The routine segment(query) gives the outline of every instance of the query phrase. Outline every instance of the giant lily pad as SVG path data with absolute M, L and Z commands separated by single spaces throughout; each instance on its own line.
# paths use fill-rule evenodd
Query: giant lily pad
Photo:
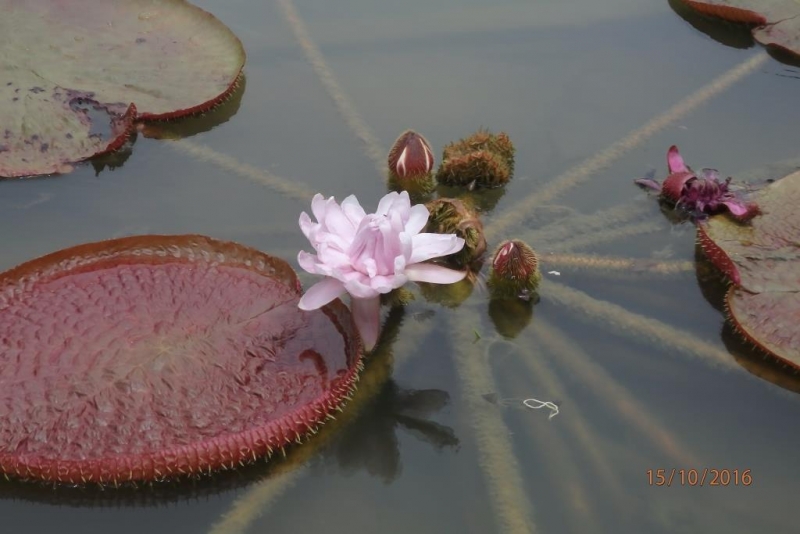
M 681 0 L 686 4 L 699 12 L 734 22 L 753 25 L 753 36 L 757 41 L 766 46 L 784 51 L 800 57 L 800 0 Z
M 779 180 L 753 195 L 763 214 L 754 218 L 751 224 L 743 225 L 722 214 L 711 218 L 706 223 L 698 225 L 698 236 L 705 253 L 736 285 L 729 290 L 726 298 L 731 320 L 737 329 L 753 343 L 792 366 L 800 368 L 800 213 L 797 209 L 800 204 L 800 171 Z
M 353 387 L 361 364 L 361 347 L 347 308 L 338 300 L 316 312 L 299 311 L 300 285 L 292 269 L 283 261 L 239 245 L 191 236 L 140 236 L 78 246 L 42 257 L 0 274 L 0 471 L 7 475 L 77 484 L 92 482 L 106 484 L 155 479 L 241 465 L 300 440 L 338 408 Z
M 210 14 L 182 0 L 128 0 L 124 1 L 86 0 L 0 0 L 0 35 L 4 36 L 0 59 L 0 177 L 14 177 L 70 171 L 72 163 L 115 149 L 122 145 L 132 129 L 134 120 L 173 118 L 205 110 L 222 100 L 235 88 L 245 57 L 241 42 L 227 27 Z

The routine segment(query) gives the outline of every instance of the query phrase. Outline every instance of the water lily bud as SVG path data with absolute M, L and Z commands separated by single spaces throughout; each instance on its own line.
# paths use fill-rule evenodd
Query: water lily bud
M 507 240 L 502 242 L 494 254 L 490 274 L 488 280 L 488 285 L 494 298 L 511 298 L 516 297 L 527 301 L 532 297 L 541 279 L 538 263 L 538 259 L 532 248 L 522 241 L 518 240 Z
M 434 167 L 435 159 L 430 144 L 423 136 L 411 130 L 407 130 L 401 134 L 395 142 L 388 155 L 388 163 L 390 174 L 399 179 L 404 179 L 428 175 Z
M 454 234 L 465 240 L 465 245 L 459 252 L 449 255 L 446 259 L 459 267 L 466 267 L 478 259 L 485 253 L 487 245 L 484 235 L 483 226 L 476 212 L 461 200 L 446 198 L 439 198 L 425 204 L 430 214 L 424 232 L 447 234 Z
M 513 174 L 515 149 L 508 136 L 504 132 L 493 134 L 486 130 L 480 130 L 475 133 L 454 143 L 449 144 L 444 148 L 442 164 L 437 173 L 437 179 L 441 184 L 474 187 L 499 187 L 508 182 Z

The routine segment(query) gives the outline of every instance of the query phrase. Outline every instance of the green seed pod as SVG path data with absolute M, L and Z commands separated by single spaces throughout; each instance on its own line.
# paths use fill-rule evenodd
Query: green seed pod
M 455 234 L 465 240 L 465 246 L 458 252 L 448 256 L 446 260 L 461 268 L 467 267 L 482 257 L 486 250 L 487 246 L 483 230 L 483 226 L 476 212 L 465 203 L 458 199 L 440 198 L 427 203 L 426 206 L 430 213 L 424 232 L 447 234 Z
M 488 285 L 493 298 L 520 298 L 524 300 L 530 300 L 534 293 L 541 279 L 538 263 L 538 259 L 533 249 L 521 240 L 506 240 L 500 244 L 493 257 L 492 265 L 488 280 Z

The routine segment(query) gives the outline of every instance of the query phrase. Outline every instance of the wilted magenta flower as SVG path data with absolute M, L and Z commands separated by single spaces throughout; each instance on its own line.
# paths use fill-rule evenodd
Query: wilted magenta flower
M 423 136 L 411 130 L 407 130 L 401 134 L 395 142 L 388 155 L 388 165 L 391 173 L 400 178 L 426 175 L 431 172 L 435 162 L 434 156 L 429 143 Z
M 423 261 L 460 251 L 465 241 L 452 234 L 421 233 L 427 222 L 430 213 L 424 205 L 411 206 L 408 192 L 390 193 L 381 198 L 375 214 L 366 214 L 354 195 L 344 198 L 340 206 L 332 196 L 326 200 L 319 193 L 312 199 L 312 211 L 318 222 L 312 222 L 308 214 L 303 211 L 299 220 L 301 229 L 316 251 L 316 255 L 301 251 L 298 255 L 298 261 L 303 270 L 328 277 L 310 288 L 299 301 L 299 308 L 306 310 L 317 309 L 347 292 L 351 295 L 351 309 L 366 350 L 370 350 L 378 340 L 380 313 L 379 295 L 400 287 L 408 281 L 448 284 L 460 281 L 466 276 L 466 272 L 453 270 Z
M 675 204 L 675 206 L 684 209 L 697 219 L 701 219 L 727 210 L 735 218 L 741 220 L 747 220 L 760 213 L 757 204 L 745 202 L 729 189 L 731 178 L 720 181 L 718 171 L 714 169 L 702 169 L 701 176 L 697 175 L 686 165 L 677 148 L 674 144 L 668 151 L 667 160 L 670 174 L 661 185 L 653 179 L 645 179 L 635 180 L 638 185 L 658 191 L 665 198 Z

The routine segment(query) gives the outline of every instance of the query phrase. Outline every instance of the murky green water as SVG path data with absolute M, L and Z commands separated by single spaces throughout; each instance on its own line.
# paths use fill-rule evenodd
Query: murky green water
M 784 376 L 782 388 L 754 376 L 742 366 L 776 376 L 776 370 L 747 351 L 725 327 L 719 310 L 724 287 L 712 274 L 644 275 L 546 266 L 547 253 L 559 251 L 571 237 L 552 228 L 572 226 L 571 234 L 591 233 L 590 224 L 620 237 L 604 242 L 598 235 L 574 243 L 573 253 L 695 261 L 694 234 L 691 225 L 672 225 L 631 181 L 656 167 L 660 179 L 668 146 L 676 143 L 692 166 L 716 166 L 725 175 L 774 178 L 798 166 L 800 70 L 769 59 L 650 136 L 647 130 L 620 154 L 586 175 L 588 179 L 525 215 L 525 228 L 504 229 L 499 237 L 526 236 L 544 258 L 548 275 L 531 321 L 514 339 L 501 342 L 482 290 L 456 310 L 419 299 L 389 321 L 398 338 L 374 357 L 355 400 L 349 423 L 329 426 L 323 437 L 295 450 L 285 464 L 263 464 L 195 483 L 114 492 L 0 483 L 2 532 L 158 533 L 162 532 L 796 532 L 800 379 Z M 385 149 L 404 128 L 413 128 L 427 136 L 438 152 L 444 144 L 482 126 L 507 131 L 518 148 L 516 177 L 484 220 L 490 227 L 524 198 L 621 139 L 706 84 L 762 52 L 735 30 L 712 27 L 723 45 L 681 19 L 665 0 L 485 1 L 393 3 L 298 1 L 294 6 L 346 96 Z M 310 200 L 300 202 L 273 191 L 240 167 L 225 168 L 189 153 L 186 144 L 138 137 L 129 156 L 86 166 L 67 176 L 0 183 L 1 269 L 73 244 L 141 233 L 201 233 L 258 247 L 296 264 L 296 251 L 307 245 L 295 222 Z M 243 39 L 248 55 L 245 87 L 234 100 L 206 117 L 175 126 L 192 144 L 338 198 L 355 192 L 367 207 L 375 204 L 386 186 L 296 41 L 279 3 L 207 0 L 199 4 L 217 15 Z M 688 487 L 677 473 L 671 487 L 655 487 L 648 470 L 749 470 L 751 485 Z M 629 222 L 576 224 L 579 214 L 620 206 Z M 548 421 L 546 410 L 526 410 L 521 399 L 535 398 L 558 403 L 560 414 Z M 730 357 L 716 360 L 702 351 L 730 351 Z M 589 296 L 568 305 L 575 290 Z

